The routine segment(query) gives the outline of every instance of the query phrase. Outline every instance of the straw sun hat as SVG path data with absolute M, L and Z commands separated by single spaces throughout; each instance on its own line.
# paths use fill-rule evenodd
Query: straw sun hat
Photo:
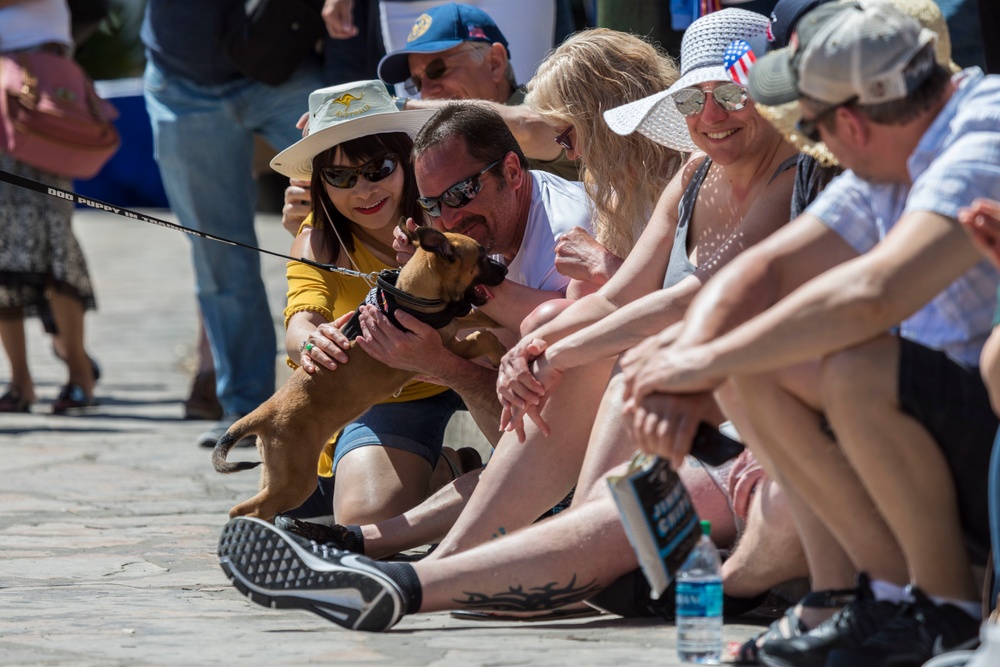
M 681 46 L 681 77 L 668 89 L 637 101 L 605 111 L 604 117 L 610 128 L 618 134 L 626 135 L 638 131 L 656 142 L 679 151 L 690 152 L 697 149 L 691 139 L 684 116 L 676 108 L 672 96 L 682 89 L 712 81 L 731 81 L 730 76 L 723 63 L 723 54 L 730 43 L 738 39 L 748 42 L 757 56 L 763 56 L 766 50 L 769 19 L 761 14 L 735 8 L 729 8 L 706 15 L 694 22 L 685 32 Z
M 276 171 L 288 177 L 307 180 L 312 176 L 312 159 L 320 153 L 349 140 L 380 133 L 404 132 L 413 138 L 429 118 L 434 114 L 433 110 L 399 111 L 381 80 L 354 82 L 316 90 L 309 95 L 308 135 L 274 157 L 269 165 Z
M 800 105 L 796 100 L 785 104 L 771 106 L 758 103 L 754 104 L 758 113 L 769 122 L 791 143 L 801 152 L 813 157 L 823 166 L 831 166 L 839 163 L 823 142 L 813 142 L 799 133 L 796 126 L 801 116 Z M 935 46 L 936 58 L 941 65 L 953 73 L 961 70 L 951 59 L 951 40 L 945 19 L 938 5 L 932 0 L 884 0 L 920 23 L 922 27 L 930 29 L 936 34 Z M 879 0 L 862 0 L 862 5 Z

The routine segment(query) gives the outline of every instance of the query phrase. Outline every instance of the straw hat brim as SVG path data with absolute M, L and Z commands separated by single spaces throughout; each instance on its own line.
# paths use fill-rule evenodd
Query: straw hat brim
M 413 138 L 436 111 L 434 110 L 411 110 L 368 114 L 310 134 L 275 156 L 270 163 L 271 168 L 287 177 L 307 180 L 311 178 L 313 158 L 320 153 L 347 141 L 374 134 L 404 132 Z
M 698 149 L 690 136 L 685 118 L 677 109 L 672 99 L 673 95 L 685 88 L 713 81 L 730 82 L 728 71 L 721 65 L 712 65 L 693 69 L 685 74 L 666 90 L 628 104 L 605 111 L 603 115 L 606 122 L 613 131 L 621 135 L 627 135 L 637 131 L 654 141 L 669 148 L 683 152 L 691 152 Z

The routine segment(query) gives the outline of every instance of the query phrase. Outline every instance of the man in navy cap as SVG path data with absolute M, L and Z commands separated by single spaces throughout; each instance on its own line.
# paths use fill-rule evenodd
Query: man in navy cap
M 448 3 L 430 9 L 416 20 L 407 38 L 406 48 L 387 54 L 379 63 L 378 76 L 389 85 L 407 82 L 407 89 L 421 99 L 399 98 L 396 104 L 402 109 L 437 108 L 439 100 L 472 99 L 493 102 L 513 132 L 528 160 L 531 169 L 547 171 L 571 180 L 578 180 L 577 165 L 553 139 L 553 129 L 523 104 L 526 91 L 516 83 L 507 40 L 493 19 L 481 9 L 466 4 Z

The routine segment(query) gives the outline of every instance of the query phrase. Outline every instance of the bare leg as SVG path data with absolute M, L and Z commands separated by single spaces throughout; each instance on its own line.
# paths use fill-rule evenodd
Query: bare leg
M 80 385 L 88 399 L 93 397 L 94 385 L 93 369 L 84 347 L 84 307 L 77 299 L 50 289 L 49 300 L 61 341 L 61 345 L 68 371 L 68 383 Z
M 727 594 L 738 597 L 754 597 L 784 582 L 808 576 L 809 572 L 802 545 L 799 539 L 791 509 L 783 492 L 770 478 L 758 483 L 747 518 L 746 527 L 730 556 L 723 564 L 722 572 L 724 589 Z
M 378 559 L 443 539 L 462 511 L 477 485 L 484 468 L 466 474 L 443 487 L 422 503 L 402 514 L 374 524 L 365 525 L 361 527 L 366 555 Z
M 0 338 L 11 367 L 11 374 L 10 387 L 25 400 L 33 403 L 36 399 L 33 382 L 27 362 L 26 342 L 23 316 L 14 318 L 0 318 Z
M 823 397 L 832 426 L 845 452 L 905 553 L 912 580 L 928 594 L 963 600 L 975 600 L 979 596 L 973 584 L 958 513 L 953 481 L 946 461 L 934 439 L 920 423 L 900 410 L 898 401 L 899 343 L 896 338 L 886 336 L 861 346 L 842 352 L 828 360 L 824 372 Z
M 607 361 L 569 370 L 543 410 L 543 415 L 551 429 L 551 435 L 546 437 L 530 422 L 525 423 L 526 443 L 519 443 L 512 432 L 503 435 L 483 473 L 479 485 L 452 529 L 430 558 L 440 558 L 471 547 L 529 524 L 568 493 L 579 475 L 592 425 L 610 372 L 611 362 Z
M 366 446 L 350 451 L 342 457 L 337 466 L 333 505 L 333 513 L 340 524 L 359 524 L 372 523 L 394 517 L 419 504 L 425 499 L 431 468 L 425 459 L 416 454 L 392 447 Z
M 840 553 L 846 553 L 855 571 L 865 571 L 872 577 L 905 586 L 908 577 L 902 551 L 838 445 L 822 430 L 818 396 L 819 378 L 817 364 L 807 364 L 784 370 L 780 374 L 738 378 L 736 385 L 755 439 L 749 444 L 769 473 L 789 495 L 813 579 L 813 589 L 846 587 L 853 583 L 853 571 L 849 581 L 844 581 L 848 573 Z M 831 541 L 816 534 L 821 530 L 805 509 L 811 510 L 842 548 L 829 550 Z M 817 539 L 826 546 L 810 545 L 810 539 Z
M 633 551 L 629 546 L 615 505 L 604 485 L 604 490 L 591 501 L 516 532 L 500 540 L 479 546 L 443 559 L 419 561 L 413 565 L 422 585 L 422 613 L 456 608 L 531 611 L 555 608 L 587 599 L 622 575 L 636 568 L 637 562 Z

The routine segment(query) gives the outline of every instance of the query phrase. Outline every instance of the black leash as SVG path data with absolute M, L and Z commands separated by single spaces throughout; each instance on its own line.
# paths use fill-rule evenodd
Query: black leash
M 145 215 L 122 207 L 117 207 L 102 201 L 85 197 L 74 192 L 57 188 L 8 172 L 0 170 L 0 181 L 4 181 L 13 185 L 117 215 L 130 219 L 152 224 L 183 232 L 194 236 L 256 251 L 261 253 L 305 264 L 323 270 L 358 277 L 370 281 L 377 273 L 367 274 L 329 264 L 325 264 L 304 258 L 297 258 L 217 236 L 154 217 Z

